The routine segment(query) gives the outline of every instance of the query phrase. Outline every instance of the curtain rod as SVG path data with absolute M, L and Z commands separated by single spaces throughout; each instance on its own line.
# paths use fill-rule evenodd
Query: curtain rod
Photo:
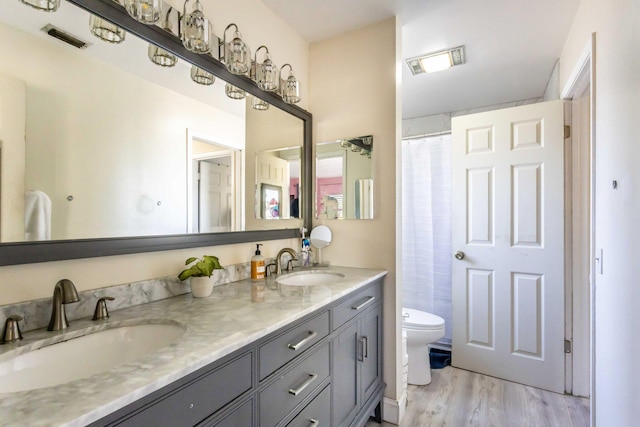
M 446 135 L 451 134 L 451 130 L 447 130 L 449 131 L 445 131 L 430 133 L 412 136 L 402 138 L 402 141 L 409 140 L 419 139 L 427 137 L 432 137 Z

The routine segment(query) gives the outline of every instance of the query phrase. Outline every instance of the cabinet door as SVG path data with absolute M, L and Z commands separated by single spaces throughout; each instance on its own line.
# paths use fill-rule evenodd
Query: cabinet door
M 332 390 L 331 395 L 333 412 L 331 425 L 336 426 L 348 425 L 351 420 L 356 414 L 359 408 L 358 365 L 357 352 L 358 348 L 358 327 L 357 322 L 353 324 L 340 333 L 333 341 L 333 359 Z
M 360 327 L 359 343 L 362 347 L 359 354 L 361 361 L 361 388 L 362 394 L 361 398 L 362 405 L 367 401 L 378 385 L 378 381 L 382 374 L 381 357 L 380 357 L 382 350 L 381 346 L 382 326 L 382 307 L 380 306 L 365 313 L 359 323 Z

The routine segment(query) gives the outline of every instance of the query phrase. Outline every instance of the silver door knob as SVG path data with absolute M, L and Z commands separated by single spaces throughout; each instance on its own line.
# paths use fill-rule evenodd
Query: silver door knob
M 465 258 L 465 253 L 461 251 L 457 251 L 454 256 L 457 260 L 461 260 Z

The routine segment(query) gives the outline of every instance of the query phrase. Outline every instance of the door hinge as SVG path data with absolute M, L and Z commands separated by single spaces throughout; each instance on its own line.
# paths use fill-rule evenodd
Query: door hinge
M 564 343 L 564 352 L 567 353 L 572 353 L 572 342 L 569 340 L 565 340 Z
M 564 125 L 564 138 L 566 139 L 571 137 L 571 126 L 569 125 Z

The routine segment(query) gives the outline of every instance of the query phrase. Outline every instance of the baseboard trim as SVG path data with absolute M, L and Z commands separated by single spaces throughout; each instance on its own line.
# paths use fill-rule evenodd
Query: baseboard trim
M 407 399 L 407 394 L 405 390 L 402 394 L 399 400 L 397 401 L 390 398 L 384 397 L 383 402 L 383 420 L 388 423 L 399 425 L 404 417 L 406 411 Z

